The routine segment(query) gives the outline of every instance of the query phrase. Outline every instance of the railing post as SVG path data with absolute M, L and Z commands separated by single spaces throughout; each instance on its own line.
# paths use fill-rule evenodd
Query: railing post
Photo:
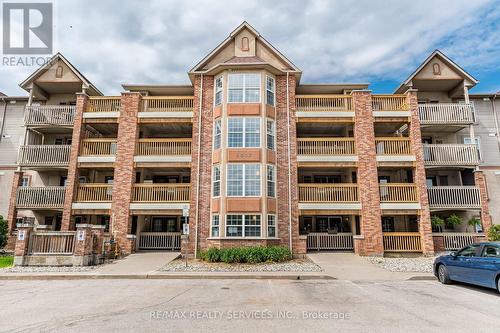
M 29 254 L 29 250 L 30 236 L 33 230 L 34 226 L 32 223 L 21 223 L 17 224 L 18 231 L 15 245 L 14 256 L 14 266 L 22 266 L 26 264 L 25 257 Z
M 92 231 L 92 224 L 79 224 L 75 226 L 77 230 L 75 235 L 74 244 L 74 251 L 73 253 L 74 257 L 73 266 L 87 266 L 92 264 L 93 255 L 93 249 L 92 238 L 93 240 Z

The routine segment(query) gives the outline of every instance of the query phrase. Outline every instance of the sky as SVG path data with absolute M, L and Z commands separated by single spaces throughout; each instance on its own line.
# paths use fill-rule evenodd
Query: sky
M 60 52 L 106 95 L 120 94 L 123 83 L 148 84 L 189 84 L 187 71 L 225 39 L 244 19 L 298 67 L 304 72 L 300 83 L 369 83 L 374 93 L 390 93 L 420 65 L 434 49 L 439 49 L 480 81 L 472 93 L 500 91 L 500 0 L 459 0 L 379 1 L 367 0 L 347 1 L 307 0 L 269 1 L 254 0 L 238 1 L 99 0 L 54 0 L 54 26 L 55 52 Z M 0 91 L 9 95 L 27 95 L 18 85 L 37 68 L 33 66 L 4 66 L 0 64 Z

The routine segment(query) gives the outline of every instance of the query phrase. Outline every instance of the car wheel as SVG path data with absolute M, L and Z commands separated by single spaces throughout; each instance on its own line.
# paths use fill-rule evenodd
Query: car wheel
M 500 276 L 497 280 L 497 289 L 500 294 Z
M 446 284 L 450 284 L 451 282 L 448 271 L 445 265 L 440 265 L 438 268 L 438 278 L 441 283 Z

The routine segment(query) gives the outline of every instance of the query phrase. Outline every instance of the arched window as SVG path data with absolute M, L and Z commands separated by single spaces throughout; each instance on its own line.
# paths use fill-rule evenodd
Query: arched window
M 433 74 L 436 75 L 441 75 L 441 71 L 440 66 L 438 63 L 434 63 L 433 66 Z
M 62 78 L 63 76 L 63 68 L 62 66 L 58 66 L 56 70 L 56 78 Z
M 243 37 L 241 40 L 241 50 L 244 51 L 249 51 L 249 41 L 248 37 Z

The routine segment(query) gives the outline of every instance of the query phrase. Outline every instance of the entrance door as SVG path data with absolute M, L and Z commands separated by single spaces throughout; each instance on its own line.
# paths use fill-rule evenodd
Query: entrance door
M 342 218 L 338 216 L 322 216 L 320 217 L 316 217 L 316 228 L 317 232 L 331 233 L 335 233 L 342 232 Z
M 152 222 L 152 232 L 177 232 L 179 231 L 177 227 L 177 217 L 153 217 Z

